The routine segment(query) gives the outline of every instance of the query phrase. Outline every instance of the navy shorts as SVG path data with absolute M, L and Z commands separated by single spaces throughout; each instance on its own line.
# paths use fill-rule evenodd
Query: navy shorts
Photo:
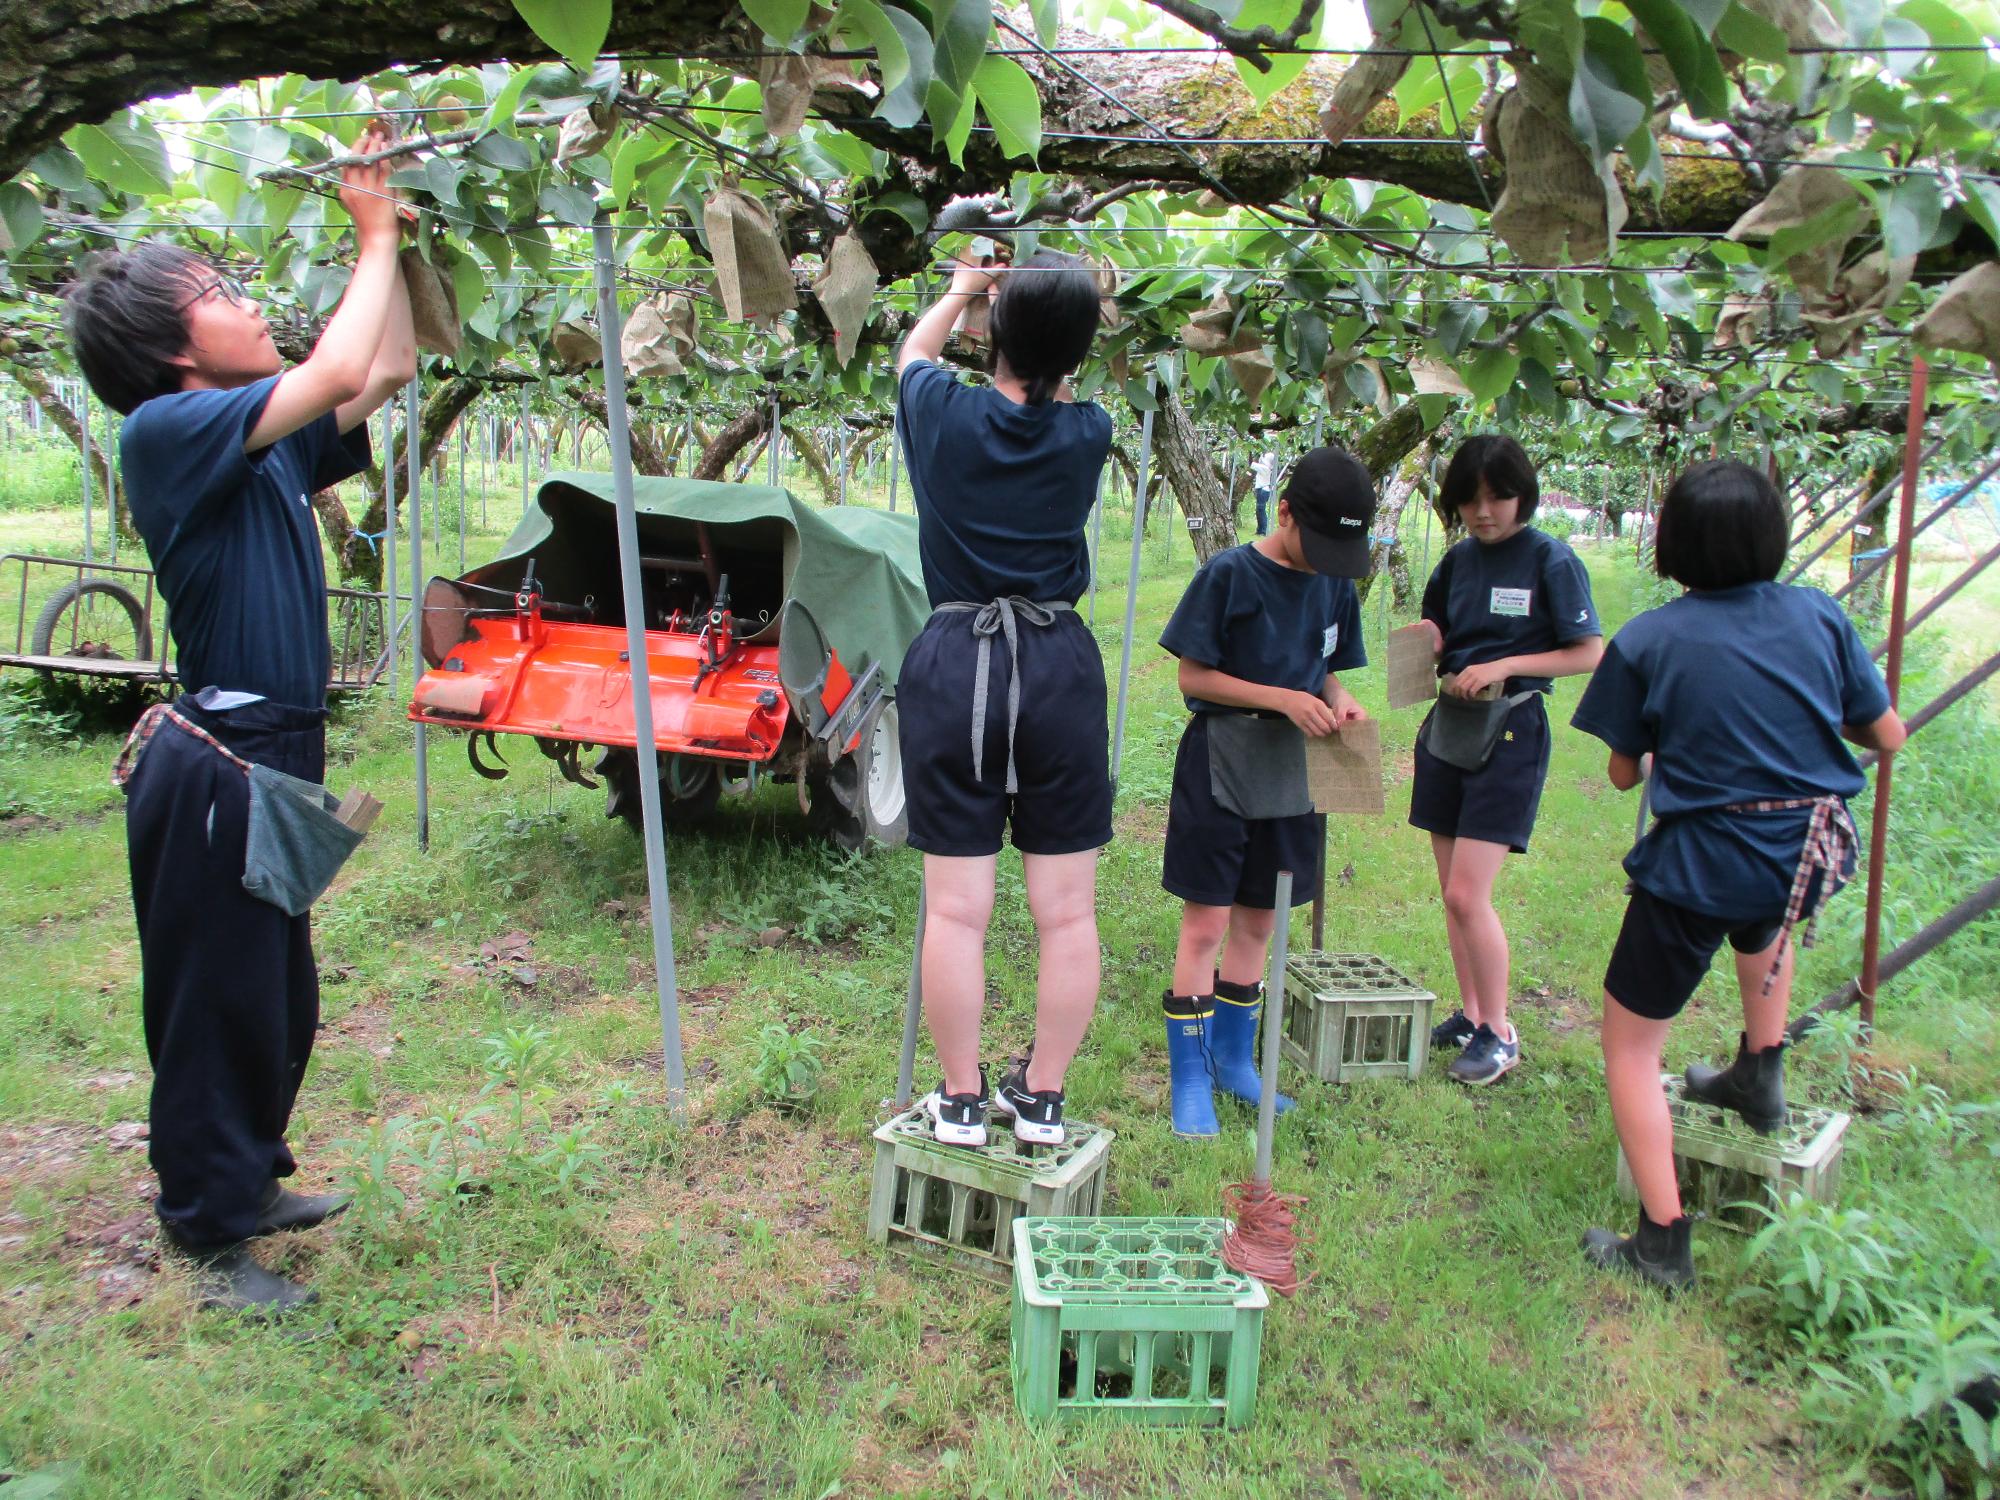
M 1165 841 L 1162 887 L 1172 895 L 1200 905 L 1274 909 L 1276 902 L 1276 875 L 1282 868 L 1293 871 L 1293 906 L 1310 904 L 1317 886 L 1324 841 L 1324 819 L 1313 813 L 1274 819 L 1247 820 L 1217 803 L 1211 787 L 1206 713 L 1194 714 L 1178 746 Z
M 1424 745 L 1430 718 L 1418 732 L 1409 823 L 1414 827 L 1447 837 L 1472 839 L 1505 845 L 1515 854 L 1526 853 L 1550 759 L 1551 737 L 1543 693 L 1513 709 L 1501 738 L 1484 768 L 1466 772 L 1433 756 Z
M 1062 611 L 1044 628 L 1022 622 L 1017 636 L 1022 689 L 1014 747 L 1018 793 L 1007 794 L 1007 700 L 1011 669 L 1004 635 L 991 637 L 986 728 L 981 775 L 973 774 L 972 717 L 979 645 L 970 612 L 934 613 L 905 656 L 897 687 L 900 743 L 908 811 L 908 843 L 923 852 L 944 856 L 996 855 L 1011 825 L 1012 844 L 1026 854 L 1056 855 L 1100 848 L 1112 837 L 1112 791 L 1109 770 L 1105 677 L 1096 638 L 1074 611 Z
M 1647 1019 L 1668 1020 L 1679 1014 L 1709 969 L 1714 956 L 1725 939 L 1737 953 L 1756 954 L 1769 947 L 1781 931 L 1781 916 L 1748 921 L 1708 916 L 1664 900 L 1641 888 L 1634 889 L 1603 981 L 1608 994 L 1625 1009 Z

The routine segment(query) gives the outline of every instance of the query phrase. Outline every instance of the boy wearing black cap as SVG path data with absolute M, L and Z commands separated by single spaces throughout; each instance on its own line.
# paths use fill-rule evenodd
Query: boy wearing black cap
M 1262 1090 L 1254 1060 L 1266 951 L 1275 923 L 1276 874 L 1291 869 L 1297 904 L 1311 900 L 1323 852 L 1321 825 L 1300 777 L 1273 774 L 1302 735 L 1323 736 L 1366 716 L 1336 674 L 1366 664 L 1359 605 L 1352 579 L 1367 573 L 1375 488 L 1365 465 L 1341 448 L 1312 449 L 1297 462 L 1283 490 L 1273 532 L 1213 557 L 1194 578 L 1159 642 L 1179 659 L 1179 685 L 1193 714 L 1177 753 L 1164 856 L 1163 887 L 1185 902 L 1172 986 L 1163 999 L 1170 1065 L 1172 1126 L 1177 1135 L 1212 1138 L 1219 1130 L 1213 1103 L 1215 1087 L 1255 1106 Z M 1280 1094 L 1275 1108 L 1287 1111 L 1292 1102 Z

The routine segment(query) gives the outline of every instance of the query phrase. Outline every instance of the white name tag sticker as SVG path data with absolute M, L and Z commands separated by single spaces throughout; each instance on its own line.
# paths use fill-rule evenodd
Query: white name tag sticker
M 1527 617 L 1530 613 L 1532 590 L 1523 588 L 1504 588 L 1494 587 L 1490 594 L 1490 612 L 1495 615 L 1515 617 Z
M 1323 643 L 1321 655 L 1327 657 L 1334 655 L 1338 649 L 1339 633 L 1339 626 L 1337 622 L 1326 627 L 1323 633 Z

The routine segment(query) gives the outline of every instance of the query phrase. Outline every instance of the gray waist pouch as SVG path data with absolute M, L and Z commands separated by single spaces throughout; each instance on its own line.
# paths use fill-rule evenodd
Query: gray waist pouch
M 1307 774 L 1305 736 L 1291 721 L 1234 714 L 1207 714 L 1205 718 L 1208 742 L 1211 791 L 1219 806 L 1245 819 L 1264 820 L 1300 815 L 1314 810 Z
M 1496 747 L 1514 709 L 1537 695 L 1532 690 L 1510 696 L 1470 700 L 1448 693 L 1440 695 L 1427 722 L 1423 740 L 1427 750 L 1438 759 L 1461 770 L 1474 771 L 1484 768 Z
M 243 887 L 246 891 L 294 916 L 304 915 L 329 885 L 364 836 L 335 816 L 339 803 L 324 787 L 255 763 L 248 767 L 249 802 Z

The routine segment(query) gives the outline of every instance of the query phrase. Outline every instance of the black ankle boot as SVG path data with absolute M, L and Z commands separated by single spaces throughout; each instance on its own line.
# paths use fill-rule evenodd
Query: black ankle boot
M 164 1245 L 178 1253 L 193 1269 L 199 1302 L 202 1307 L 276 1318 L 316 1302 L 316 1293 L 263 1267 L 250 1255 L 246 1241 L 220 1247 L 195 1248 L 182 1245 L 170 1229 L 162 1235 Z
M 1747 1037 L 1740 1036 L 1737 1057 L 1727 1069 L 1715 1069 L 1702 1064 L 1690 1065 L 1685 1074 L 1684 1098 L 1738 1112 L 1753 1131 L 1766 1135 L 1775 1134 L 1787 1120 L 1783 1083 L 1783 1041 L 1754 1053 L 1747 1049 Z
M 254 1238 L 286 1231 L 312 1228 L 344 1212 L 350 1204 L 350 1196 L 342 1194 L 324 1194 L 304 1195 L 291 1192 L 280 1179 L 272 1179 L 252 1234 Z
M 1691 1256 L 1691 1218 L 1684 1214 L 1667 1225 L 1654 1224 L 1641 1208 L 1638 1228 L 1630 1238 L 1619 1237 L 1612 1230 L 1589 1228 L 1582 1242 L 1586 1258 L 1599 1268 L 1628 1270 L 1645 1280 L 1672 1293 L 1692 1287 L 1696 1278 Z

